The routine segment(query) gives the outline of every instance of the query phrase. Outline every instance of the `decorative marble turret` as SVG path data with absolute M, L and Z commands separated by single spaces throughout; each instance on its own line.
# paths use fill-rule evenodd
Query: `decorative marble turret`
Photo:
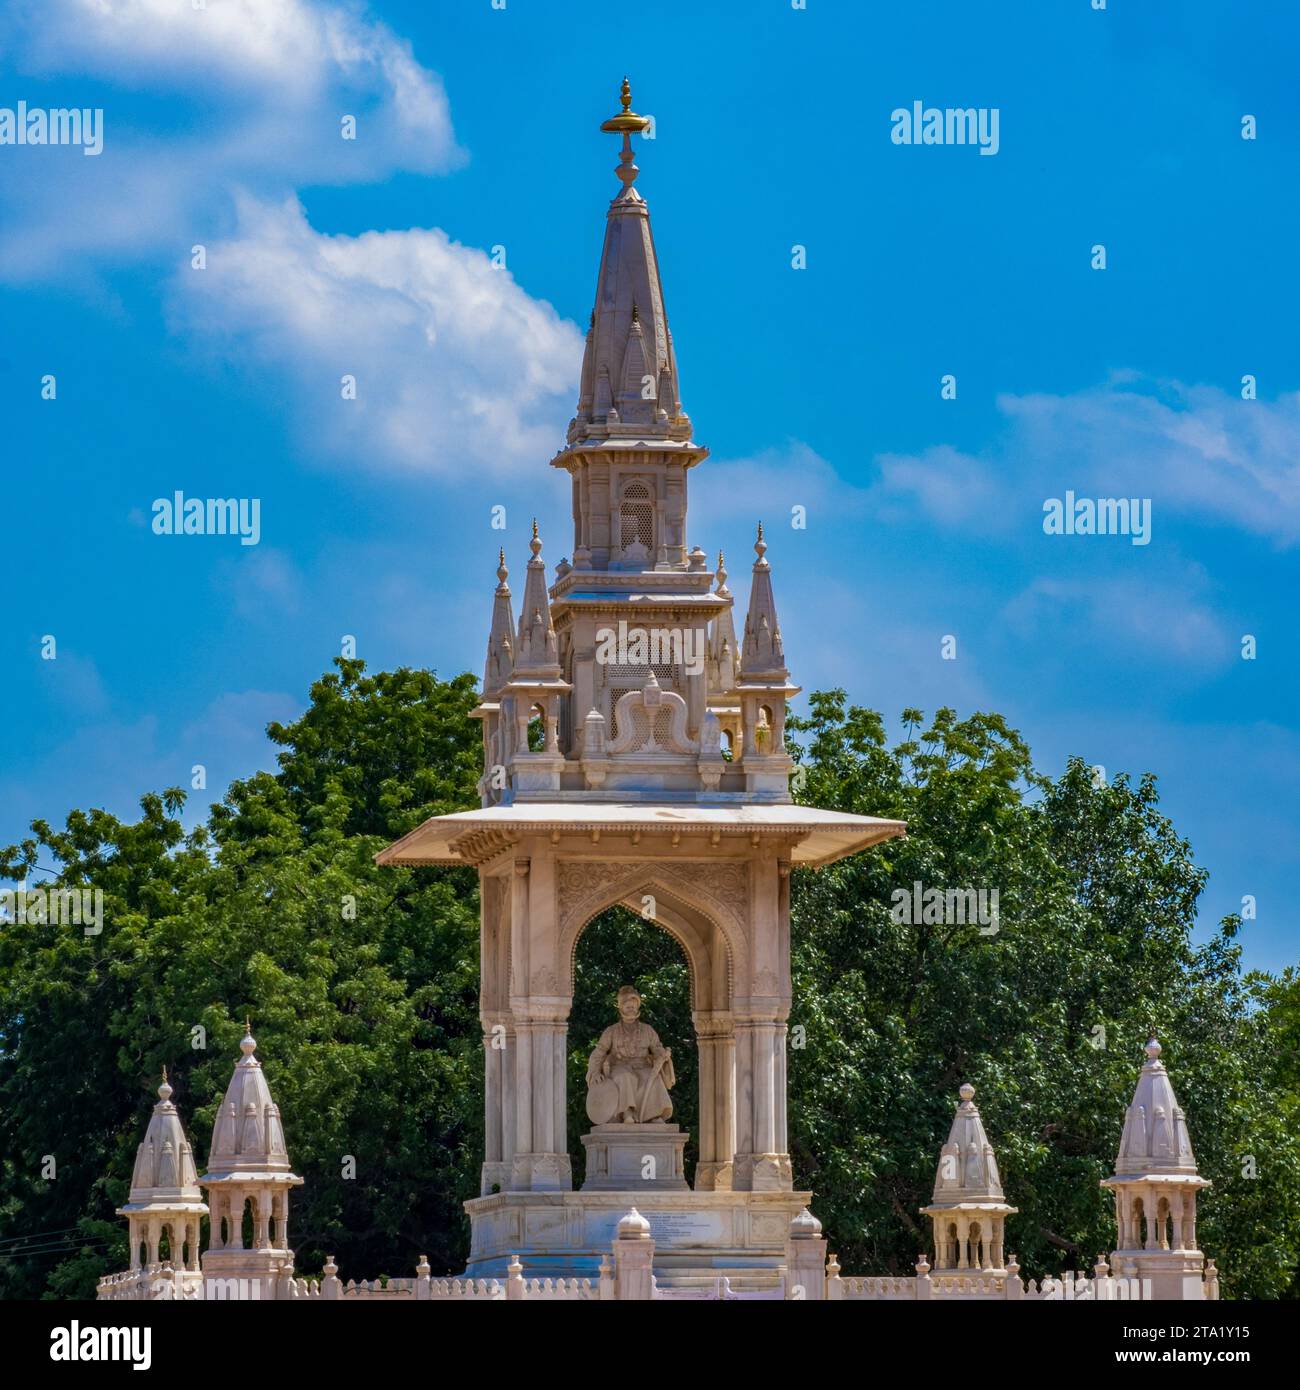
M 210 1243 L 202 1262 L 206 1284 L 215 1279 L 238 1280 L 229 1297 L 273 1299 L 278 1273 L 292 1268 L 293 1253 L 288 1244 L 289 1189 L 304 1182 L 291 1171 L 278 1106 L 274 1103 L 260 1062 L 255 1058 L 256 1042 L 247 1028 L 238 1062 L 215 1121 L 208 1170 L 200 1180 L 210 1199 Z M 245 1232 L 246 1213 L 250 1219 L 247 1239 Z
M 504 549 L 500 549 L 497 573 L 498 583 L 495 593 L 483 684 L 483 699 L 496 699 L 512 674 L 514 666 L 515 640 L 514 622 Z
M 534 519 L 512 671 L 501 692 L 501 722 L 505 725 L 503 750 L 511 787 L 517 793 L 558 793 L 564 761 L 558 742 L 562 699 L 572 688 L 562 675 L 556 632 L 551 614 L 540 535 Z M 541 721 L 543 748 L 533 752 L 529 745 L 529 724 L 535 717 Z
M 624 79 L 620 111 L 601 128 L 622 138 L 618 191 L 609 208 L 576 410 L 563 448 L 551 462 L 572 480 L 573 562 L 561 561 L 549 594 L 535 530 L 516 642 L 505 660 L 508 591 L 497 588 L 482 703 L 485 761 L 480 790 L 483 806 L 510 806 L 520 801 L 788 803 L 791 761 L 784 748 L 785 704 L 798 689 L 789 682 L 761 534 L 745 644 L 738 643 L 725 571 L 720 568 L 715 589 L 703 549 L 687 546 L 688 475 L 709 453 L 692 439 L 692 424 L 681 404 L 680 380 L 647 205 L 637 187 L 631 140 L 651 123 L 632 109 L 630 86 Z M 540 716 L 544 747 L 527 748 L 528 722 Z
M 1203 1255 L 1196 1246 L 1196 1193 L 1211 1183 L 1198 1174 L 1183 1111 L 1179 1106 L 1161 1056 L 1162 1046 L 1153 1035 L 1145 1046 L 1146 1059 L 1132 1101 L 1126 1113 L 1114 1175 L 1101 1183 L 1115 1194 L 1118 1241 L 1111 1265 L 1115 1275 L 1135 1275 L 1143 1281 L 1143 1298 L 1188 1300 L 1202 1297 Z
M 934 1223 L 935 1273 L 963 1270 L 1005 1274 L 1004 1219 L 1018 1210 L 1006 1204 L 995 1157 L 973 1099 L 975 1088 L 968 1083 L 960 1087 L 960 1098 L 948 1139 L 941 1152 L 930 1206 L 922 1210 Z
M 794 764 L 784 745 L 785 702 L 800 690 L 790 683 L 772 585 L 770 563 L 766 558 L 767 546 L 760 521 L 757 532 L 750 600 L 746 616 L 737 689 L 741 707 L 743 744 L 742 763 L 748 792 L 788 794 L 789 776 Z
M 143 1140 L 138 1149 L 127 1205 L 116 1210 L 128 1219 L 131 1250 L 130 1267 L 133 1271 L 162 1261 L 161 1244 L 165 1232 L 168 1247 L 167 1260 L 176 1270 L 199 1270 L 200 1219 L 207 1211 L 198 1182 L 193 1155 L 176 1106 L 170 1101 L 173 1093 L 164 1068 L 155 1106 Z

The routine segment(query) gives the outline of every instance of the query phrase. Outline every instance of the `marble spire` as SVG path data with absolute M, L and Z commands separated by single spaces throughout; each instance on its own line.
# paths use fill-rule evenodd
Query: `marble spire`
M 767 546 L 760 521 L 754 548 L 757 557 L 753 567 L 750 600 L 746 615 L 741 660 L 742 678 L 750 682 L 765 683 L 772 681 L 784 683 L 788 677 L 780 628 L 772 586 L 770 562 L 766 558 Z
M 495 592 L 485 666 L 482 694 L 484 701 L 493 699 L 510 678 L 514 665 L 515 628 L 504 549 L 499 552 L 498 583 Z
M 602 131 L 622 135 L 622 151 L 616 173 L 623 186 L 609 206 L 595 300 L 585 346 L 577 410 L 568 432 L 569 444 L 633 434 L 644 439 L 690 440 L 691 424 L 681 407 L 676 362 L 647 205 L 634 185 L 639 170 L 633 160 L 631 136 L 642 134 L 652 122 L 631 110 L 630 84 L 623 78 L 620 112 L 602 124 Z
M 988 1273 L 1005 1273 L 1005 1218 L 1017 1212 L 1005 1200 L 996 1159 L 974 1102 L 974 1087 L 967 1082 L 959 1088 L 960 1097 L 947 1140 L 940 1152 L 931 1204 L 922 1210 L 933 1222 L 936 1271 L 976 1270 Z
M 528 563 L 519 620 L 513 679 L 526 683 L 529 678 L 559 678 L 560 670 L 556 635 L 551 616 L 545 565 L 541 557 L 542 545 L 537 524 L 534 519 L 530 544 L 531 557 Z
M 241 1053 L 215 1121 L 206 1178 L 237 1172 L 244 1174 L 287 1173 L 290 1169 L 278 1105 L 273 1100 L 261 1064 L 254 1055 L 257 1045 L 248 1029 L 240 1044 Z
M 1197 1170 L 1183 1111 L 1178 1104 L 1165 1066 L 1160 1060 L 1162 1046 L 1153 1035 L 1144 1049 L 1147 1060 L 1141 1070 L 1133 1098 L 1127 1110 L 1115 1167 L 1116 1176 L 1147 1174 L 1195 1174 Z
M 191 1147 L 184 1131 L 179 1113 L 171 1098 L 173 1091 L 164 1068 L 162 1082 L 158 1089 L 159 1101 L 154 1107 L 144 1138 L 138 1148 L 132 1178 L 129 1200 L 132 1205 L 163 1201 L 177 1203 L 202 1205 L 202 1199 Z

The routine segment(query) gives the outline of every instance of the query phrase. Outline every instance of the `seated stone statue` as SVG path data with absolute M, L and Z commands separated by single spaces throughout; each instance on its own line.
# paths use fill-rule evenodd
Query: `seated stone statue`
M 639 1020 L 641 998 L 635 987 L 625 986 L 618 993 L 620 1020 L 605 1030 L 591 1056 L 587 1072 L 587 1112 L 594 1124 L 623 1123 L 666 1123 L 673 1112 L 668 1090 L 675 1082 L 670 1050 L 663 1047 L 654 1028 Z

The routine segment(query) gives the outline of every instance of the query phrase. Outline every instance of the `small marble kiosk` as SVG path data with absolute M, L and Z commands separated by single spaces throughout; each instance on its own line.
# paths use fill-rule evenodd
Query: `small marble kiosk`
M 631 136 L 645 128 L 624 81 L 621 110 L 601 127 L 622 137 L 619 192 L 610 205 L 575 414 L 553 466 L 568 475 L 572 491 L 573 549 L 549 581 L 535 524 L 517 624 L 503 553 L 500 557 L 481 702 L 484 755 L 481 809 L 431 819 L 376 856 L 379 863 L 476 865 L 481 882 L 481 990 L 486 1102 L 482 1195 L 466 1204 L 473 1230 L 468 1274 L 501 1276 L 515 1253 L 528 1274 L 594 1274 L 630 1205 L 649 1220 L 660 1281 L 706 1273 L 770 1279 L 783 1267 L 790 1223 L 812 1194 L 795 1190 L 786 1138 L 786 1023 L 790 1006 L 790 869 L 823 866 L 904 832 L 902 823 L 794 805 L 783 723 L 791 685 L 761 524 L 742 638 L 737 639 L 726 569 L 687 542 L 689 473 L 707 457 L 684 410 L 646 202 L 636 188 Z M 699 1063 L 698 1163 L 687 1187 L 676 1126 L 662 1120 L 597 1124 L 586 1138 L 588 1181 L 574 1191 L 566 1129 L 566 1042 L 575 949 L 588 922 L 618 903 L 674 936 L 688 958 Z

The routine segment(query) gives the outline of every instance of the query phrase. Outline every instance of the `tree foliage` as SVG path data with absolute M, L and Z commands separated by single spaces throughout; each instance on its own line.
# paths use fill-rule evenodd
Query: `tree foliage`
M 116 1217 L 164 1063 L 201 1162 L 249 1013 L 304 1187 L 296 1194 L 290 1228 L 300 1270 L 315 1270 L 332 1253 L 348 1276 L 407 1273 L 422 1252 L 441 1270 L 463 1268 L 467 1231 L 459 1203 L 477 1192 L 482 1142 L 482 1035 L 477 1013 L 477 882 L 469 869 L 375 868 L 373 853 L 427 817 L 472 805 L 480 755 L 473 679 L 405 670 L 371 676 L 354 660 L 318 680 L 300 720 L 269 728 L 279 768 L 235 783 L 196 830 L 184 831 L 182 791 L 145 795 L 137 821 L 79 810 L 0 854 L 0 875 L 47 885 L 93 885 L 106 895 L 103 934 L 34 923 L 0 925 L 0 1296 L 88 1297 L 99 1274 L 126 1266 L 125 1222 Z M 1235 918 L 1194 946 L 1192 917 L 1205 875 L 1159 809 L 1153 777 L 1097 785 L 1078 761 L 1055 781 L 1036 774 L 1026 745 L 997 715 L 905 712 L 906 739 L 889 748 L 881 719 L 834 692 L 813 696 L 809 718 L 793 721 L 807 775 L 801 798 L 816 805 L 908 820 L 908 836 L 820 872 L 797 872 L 792 894 L 794 991 L 789 1108 L 794 1164 L 849 1271 L 906 1270 L 927 1241 L 917 1209 L 925 1204 L 960 1083 L 972 1082 L 1014 1206 L 1008 1239 L 1031 1275 L 1085 1265 L 1114 1241 L 1107 1199 L 1096 1184 L 1110 1169 L 1148 1026 L 1158 1027 L 1203 1173 L 1215 1182 L 1202 1202 L 1201 1246 L 1218 1258 L 1227 1294 L 1282 1297 L 1295 1292 L 1300 1223 L 1300 1148 L 1296 1136 L 1300 990 L 1295 978 L 1241 977 Z M 634 982 L 677 1067 L 676 1119 L 694 1129 L 696 1071 L 685 960 L 671 937 L 618 909 L 592 923 L 580 941 L 570 1033 L 570 1132 L 580 1173 L 585 1061 L 623 983 Z M 914 884 L 999 890 L 998 930 L 895 921 L 894 892 Z

